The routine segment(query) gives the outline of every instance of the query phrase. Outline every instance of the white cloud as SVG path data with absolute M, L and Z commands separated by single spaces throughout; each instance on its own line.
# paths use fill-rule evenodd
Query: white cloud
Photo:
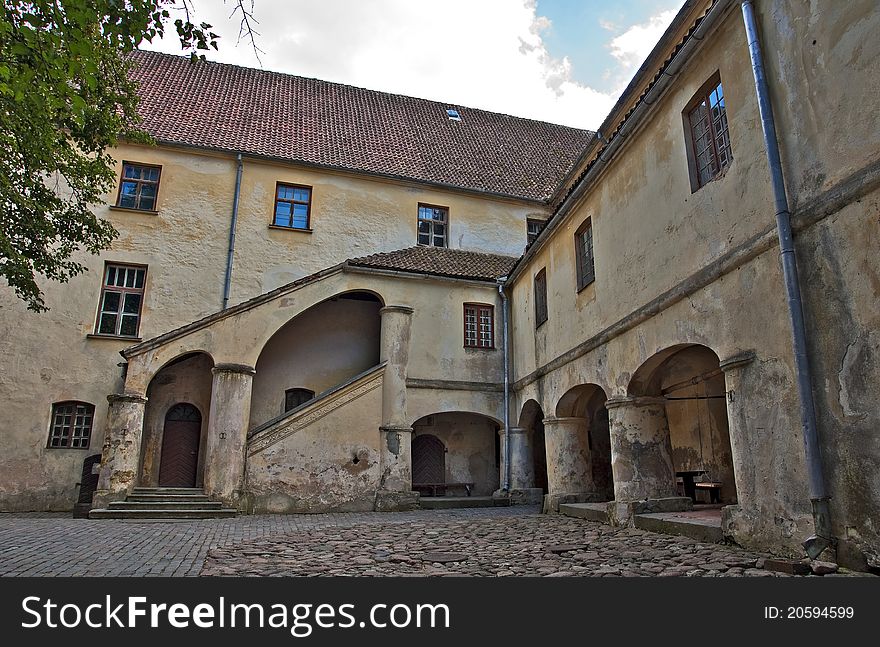
M 678 10 L 668 10 L 652 17 L 647 21 L 630 27 L 610 41 L 609 45 L 610 53 L 619 63 L 619 69 L 609 73 L 609 77 L 614 78 L 618 87 L 618 91 L 622 91 L 637 69 L 647 57 L 675 16 Z M 607 28 L 614 29 L 610 24 Z
M 264 69 L 296 74 L 585 128 L 597 128 L 612 106 L 617 94 L 598 91 L 573 80 L 569 59 L 550 56 L 541 35 L 552 26 L 548 19 L 537 14 L 535 0 L 479 0 L 414 1 L 410 0 L 373 0 L 369 3 L 343 0 L 256 0 L 255 13 Z M 223 6 L 216 0 L 195 0 L 196 19 L 211 23 L 222 36 L 219 52 L 212 52 L 210 59 L 255 67 L 259 65 L 245 38 L 236 46 L 238 19 L 228 17 L 236 3 L 229 0 Z M 665 13 L 645 24 L 631 28 L 612 41 L 612 53 L 622 63 L 622 75 L 631 74 L 632 61 L 657 40 L 643 41 L 661 32 Z M 170 37 L 153 47 L 163 51 L 180 52 L 175 39 Z

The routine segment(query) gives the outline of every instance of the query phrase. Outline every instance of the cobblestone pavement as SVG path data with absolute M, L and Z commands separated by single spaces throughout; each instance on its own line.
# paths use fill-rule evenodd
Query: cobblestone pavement
M 74 519 L 68 514 L 33 513 L 27 514 L 0 513 L 0 576 L 198 576 L 210 548 L 231 546 L 261 537 L 286 536 L 320 528 L 338 529 L 344 527 L 372 525 L 392 526 L 414 522 L 459 520 L 477 517 L 482 519 L 527 514 L 535 509 L 500 508 L 424 511 L 405 513 L 345 513 L 306 515 L 272 515 L 242 516 L 230 519 L 191 521 L 134 521 Z
M 271 536 L 209 551 L 202 575 L 259 576 L 309 576 L 328 575 L 369 576 L 436 576 L 453 575 L 484 576 L 771 576 L 779 574 L 757 568 L 764 556 L 729 546 L 701 543 L 687 538 L 662 535 L 636 529 L 616 529 L 597 523 L 555 515 L 532 513 L 473 518 L 421 518 L 405 524 L 383 523 L 357 528 L 320 528 L 294 534 Z

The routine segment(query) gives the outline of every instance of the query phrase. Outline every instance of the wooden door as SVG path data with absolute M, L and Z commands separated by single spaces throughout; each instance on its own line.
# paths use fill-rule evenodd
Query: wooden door
M 190 404 L 182 403 L 176 405 L 169 410 L 165 419 L 160 462 L 159 485 L 163 487 L 195 487 L 196 480 L 201 429 L 201 416 L 197 408 Z
M 435 436 L 428 434 L 414 436 L 412 443 L 412 463 L 413 467 L 412 478 L 414 484 L 437 483 L 445 483 L 445 447 L 442 441 Z

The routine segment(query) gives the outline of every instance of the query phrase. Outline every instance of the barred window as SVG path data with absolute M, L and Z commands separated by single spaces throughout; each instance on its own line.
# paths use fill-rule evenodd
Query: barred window
M 466 303 L 464 307 L 464 346 L 474 348 L 494 348 L 494 305 Z
M 720 76 L 716 74 L 694 97 L 686 109 L 686 126 L 690 147 L 692 186 L 694 191 L 706 184 L 720 174 L 732 162 L 732 152 L 723 90 L 720 80 Z
M 146 268 L 142 266 L 133 266 L 108 264 L 105 268 L 96 328 L 97 334 L 127 337 L 137 337 L 139 328 L 144 292 Z
M 535 316 L 536 328 L 548 320 L 547 295 L 546 270 L 545 268 L 539 271 L 536 275 L 534 281 Z
M 310 211 L 311 187 L 279 183 L 276 186 L 276 194 L 274 214 L 272 224 L 277 227 L 306 230 L 310 229 Z
M 161 171 L 161 167 L 150 165 L 123 162 L 123 168 L 118 197 L 116 206 L 133 209 L 149 211 L 155 211 Z
M 444 207 L 424 204 L 419 204 L 418 209 L 418 232 L 417 241 L 419 245 L 429 246 L 448 247 L 448 208 Z
M 595 281 L 594 254 L 591 221 L 589 218 L 580 226 L 575 235 L 577 279 L 577 285 L 578 291 L 582 290 L 588 285 Z
M 89 445 L 94 415 L 94 405 L 84 402 L 69 401 L 52 404 L 52 419 L 48 443 L 48 448 L 68 448 L 87 449 Z

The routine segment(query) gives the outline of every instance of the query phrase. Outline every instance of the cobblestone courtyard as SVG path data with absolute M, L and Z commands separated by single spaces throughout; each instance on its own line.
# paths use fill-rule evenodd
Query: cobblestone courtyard
M 600 524 L 559 516 L 540 515 L 534 507 L 423 511 L 407 513 L 354 513 L 278 516 L 246 516 L 225 520 L 170 522 L 143 522 L 73 519 L 64 515 L 0 515 L 0 576 L 132 576 L 243 575 L 249 576 L 324 575 L 468 575 L 491 576 L 516 575 L 557 576 L 769 576 L 778 574 L 757 568 L 763 556 L 729 546 L 699 543 L 693 540 L 632 529 L 614 529 Z

